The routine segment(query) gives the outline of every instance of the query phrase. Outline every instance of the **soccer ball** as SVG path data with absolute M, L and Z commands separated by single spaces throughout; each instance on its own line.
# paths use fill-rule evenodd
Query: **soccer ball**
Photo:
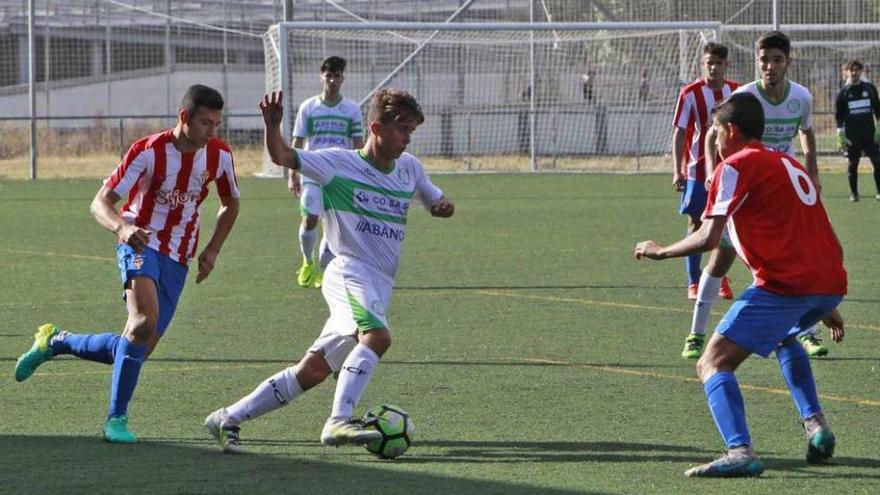
M 399 407 L 394 405 L 383 404 L 370 409 L 362 419 L 366 424 L 370 424 L 382 433 L 382 438 L 365 444 L 365 448 L 379 458 L 392 459 L 399 457 L 411 446 L 414 429 L 413 424 L 408 413 Z

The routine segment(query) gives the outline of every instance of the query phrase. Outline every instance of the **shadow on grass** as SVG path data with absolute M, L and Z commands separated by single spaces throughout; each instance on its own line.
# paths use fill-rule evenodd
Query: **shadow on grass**
M 539 486 L 445 476 L 406 469 L 405 463 L 376 461 L 360 452 L 353 464 L 347 455 L 335 462 L 325 456 L 288 456 L 272 454 L 226 455 L 205 446 L 152 440 L 133 445 L 111 445 L 92 437 L 0 436 L 0 449 L 3 468 L 3 493 L 53 493 L 98 495 L 106 493 L 149 494 L 293 493 L 314 495 L 355 493 L 388 495 L 421 493 L 430 494 L 529 495 L 537 493 L 552 495 L 590 494 L 598 492 L 561 490 Z
M 858 479 L 875 479 L 880 480 L 880 459 L 845 457 L 835 457 L 827 464 L 808 465 L 803 458 L 775 458 L 761 456 L 768 471 L 775 470 L 801 474 L 805 476 L 821 478 Z M 853 468 L 866 470 L 862 473 L 855 473 L 850 470 L 842 474 L 839 468 Z

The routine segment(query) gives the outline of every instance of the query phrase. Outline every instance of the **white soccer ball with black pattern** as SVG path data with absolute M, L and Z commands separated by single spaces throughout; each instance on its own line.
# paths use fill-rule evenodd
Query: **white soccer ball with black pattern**
M 408 413 L 399 407 L 394 405 L 382 404 L 369 410 L 363 418 L 364 423 L 372 426 L 382 433 L 382 438 L 365 444 L 365 448 L 379 458 L 392 459 L 399 457 L 411 446 L 414 429 L 412 421 Z

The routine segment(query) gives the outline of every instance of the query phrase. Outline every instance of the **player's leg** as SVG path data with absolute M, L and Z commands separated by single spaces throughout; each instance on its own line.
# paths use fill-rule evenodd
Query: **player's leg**
M 847 147 L 846 153 L 848 161 L 847 176 L 851 193 L 850 197 L 850 201 L 856 202 L 860 200 L 858 189 L 858 174 L 857 170 L 862 150 L 855 142 L 853 144 Z
M 865 153 L 870 159 L 873 169 L 873 177 L 875 184 L 876 195 L 874 199 L 880 201 L 880 146 L 876 143 L 872 141 L 870 146 L 866 147 Z
M 327 445 L 339 445 L 345 443 L 365 443 L 376 439 L 380 436 L 378 432 L 353 419 L 354 410 L 370 381 L 375 367 L 392 343 L 385 315 L 391 296 L 392 283 L 371 271 L 368 267 L 357 263 L 341 262 L 338 257 L 329 266 L 324 279 L 323 293 L 331 309 L 330 322 L 359 332 L 359 342 L 346 357 L 340 368 L 331 413 L 321 434 L 321 442 Z
M 717 301 L 720 291 L 726 279 L 725 275 L 729 270 L 737 256 L 725 233 L 722 244 L 711 253 L 710 259 L 702 273 L 693 312 L 691 331 L 686 339 L 682 354 L 682 358 L 693 359 L 699 358 L 702 354 L 705 342 L 705 337 L 712 309 Z
M 357 343 L 353 337 L 344 337 L 327 332 L 323 332 L 296 365 L 282 370 L 260 384 L 249 394 L 232 405 L 216 410 L 206 418 L 204 425 L 227 453 L 244 453 L 240 438 L 240 423 L 254 419 L 286 405 L 308 390 L 320 384 L 332 373 L 338 371 L 346 356 Z
M 780 369 L 803 422 L 808 440 L 807 462 L 812 463 L 825 461 L 833 455 L 836 439 L 825 419 L 819 399 L 809 359 L 804 349 L 793 336 L 797 334 L 802 326 L 809 326 L 828 314 L 841 302 L 842 296 L 804 296 L 804 303 L 804 315 L 796 328 L 791 331 L 792 336 L 783 341 L 776 351 Z
M 688 179 L 686 182 L 685 188 L 681 195 L 680 214 L 687 216 L 688 220 L 687 230 L 686 234 L 689 235 L 701 227 L 701 215 L 706 203 L 707 195 L 704 184 L 698 180 Z M 698 253 L 685 257 L 685 265 L 688 283 L 688 298 L 692 300 L 696 298 L 697 291 L 701 273 L 701 253 Z
M 323 204 L 322 191 L 319 185 L 311 182 L 303 182 L 301 198 L 301 209 L 302 221 L 299 232 L 300 246 L 303 257 L 303 262 L 297 273 L 297 283 L 303 287 L 309 287 L 313 285 L 316 274 L 319 269 L 315 260 L 315 248 L 318 242 L 318 226 L 320 217 L 323 212 Z
M 323 273 L 324 271 L 335 256 L 330 249 L 325 230 L 324 231 L 319 247 L 319 264 L 320 270 L 318 271 L 314 281 L 314 285 L 316 288 L 320 288 L 323 282 Z M 327 229 L 324 222 L 324 218 L 322 215 L 322 221 L 323 229 Z

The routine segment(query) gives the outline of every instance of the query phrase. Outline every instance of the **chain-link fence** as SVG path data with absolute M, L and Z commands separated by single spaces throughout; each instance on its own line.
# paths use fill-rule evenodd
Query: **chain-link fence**
M 791 77 L 813 90 L 821 152 L 834 153 L 832 134 L 833 98 L 840 84 L 840 66 L 846 59 L 858 58 L 867 64 L 869 78 L 880 60 L 880 3 L 870 0 L 706 0 L 699 2 L 675 0 L 217 0 L 185 2 L 163 0 L 0 0 L 0 178 L 22 178 L 30 176 L 31 143 L 38 159 L 40 177 L 67 176 L 101 176 L 114 166 L 121 152 L 137 137 L 173 125 L 182 90 L 196 82 L 219 88 L 227 102 L 223 137 L 236 148 L 237 164 L 244 174 L 261 168 L 262 128 L 254 107 L 265 86 L 264 52 L 261 37 L 271 25 L 285 19 L 296 21 L 398 21 L 441 22 L 463 7 L 455 22 L 616 22 L 721 21 L 724 41 L 732 47 L 731 78 L 742 81 L 754 79 L 753 39 L 777 20 L 795 41 Z M 610 64 L 590 75 L 596 90 L 630 84 L 622 93 L 642 92 L 645 83 L 638 78 L 622 83 Z M 648 94 L 667 94 L 688 80 L 663 80 L 649 79 Z M 626 61 L 649 75 L 662 72 L 649 61 Z M 588 61 L 564 69 L 578 75 L 589 75 Z M 314 91 L 320 90 L 316 75 Z M 29 84 L 32 66 L 34 85 Z M 660 101 L 657 109 L 668 108 Z

